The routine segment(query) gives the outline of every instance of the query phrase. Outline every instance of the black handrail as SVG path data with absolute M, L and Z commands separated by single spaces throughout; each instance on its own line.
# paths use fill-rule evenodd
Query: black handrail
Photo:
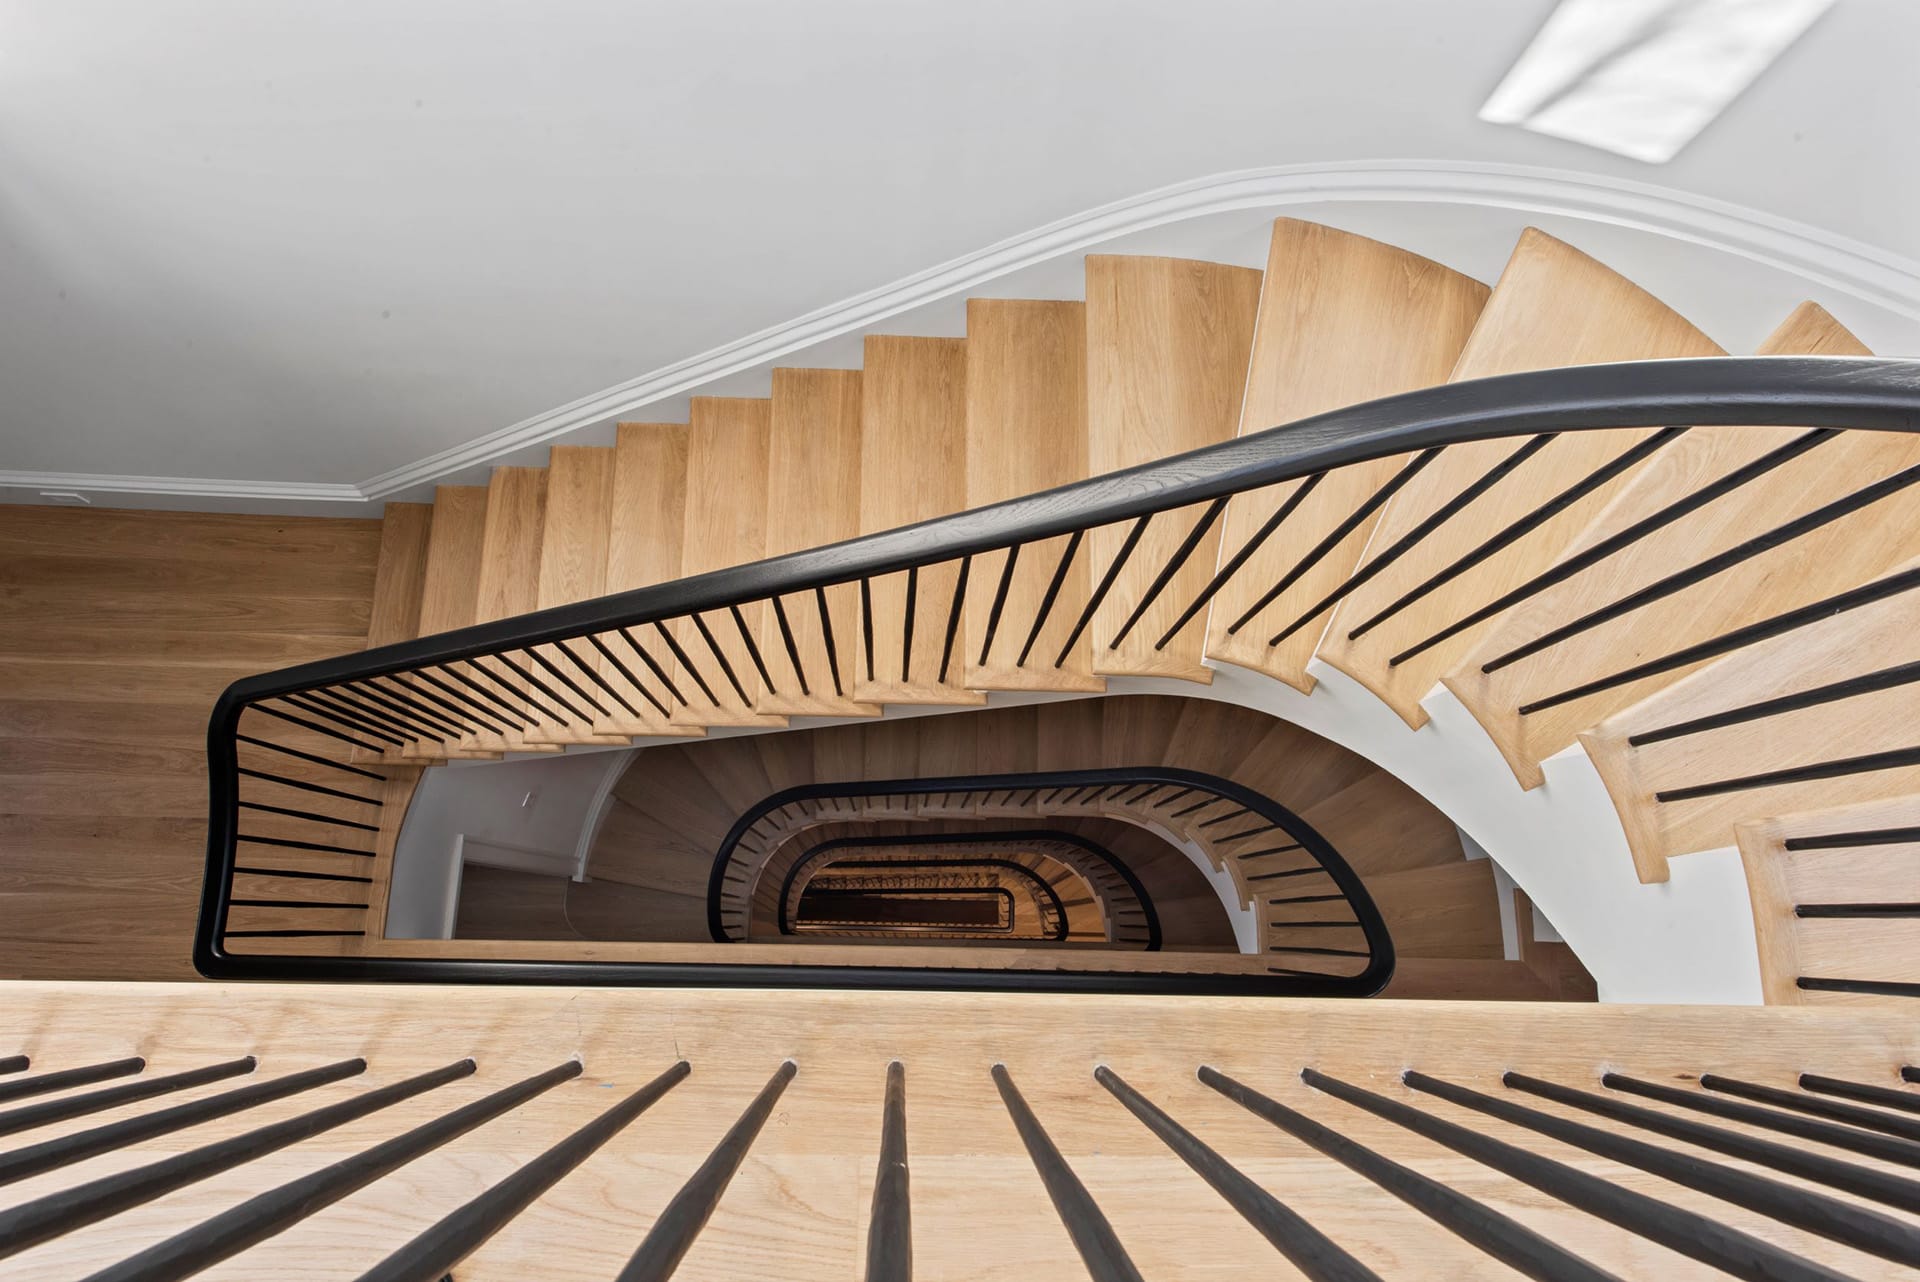
M 535 647 L 551 645 L 572 659 L 590 681 L 607 686 L 564 642 L 651 627 L 698 684 L 702 678 L 663 623 L 682 618 L 702 627 L 701 611 L 737 612 L 741 605 L 955 561 L 965 570 L 973 556 L 1131 520 L 1130 547 L 1152 516 L 1356 463 L 1504 437 L 1680 424 L 1920 431 L 1920 362 L 1840 357 L 1723 357 L 1571 367 L 1442 385 L 1347 408 L 1047 492 L 825 547 L 243 679 L 220 695 L 209 722 L 209 854 L 193 957 L 203 975 L 222 977 L 572 980 L 591 977 L 592 965 L 333 957 L 240 957 L 226 951 L 228 894 L 239 840 L 238 730 L 241 713 L 272 698 L 288 708 L 259 707 L 263 713 L 377 752 L 420 737 L 416 726 L 489 722 L 416 686 L 371 685 L 376 680 L 431 667 L 507 713 L 527 706 L 572 725 L 530 692 L 534 689 L 578 719 L 591 717 L 532 670 L 538 665 L 594 707 L 600 702 Z M 711 968 L 662 965 L 621 967 L 624 981 L 715 982 Z M 746 982 L 890 983 L 876 976 L 810 967 L 806 979 L 768 974 Z M 464 663 L 509 691 L 506 700 L 451 665 Z M 436 676 L 433 688 L 473 710 L 481 706 Z M 306 852 L 345 850 L 337 843 L 270 842 Z M 503 679 L 477 661 L 491 658 L 515 674 Z M 995 977 L 968 973 L 971 986 L 999 986 Z M 1097 602 L 1088 600 L 1078 632 Z
M 1049 843 L 1073 846 L 1105 865 L 1125 883 L 1140 906 L 1149 935 L 1144 951 L 1158 951 L 1162 938 L 1158 915 L 1150 896 L 1126 863 L 1103 845 L 1081 835 L 1057 829 L 985 830 L 979 831 L 913 833 L 899 836 L 839 837 L 813 847 L 789 868 L 781 886 L 778 919 L 780 933 L 788 933 L 788 906 L 795 881 L 809 862 L 841 849 L 923 845 Z M 969 864 L 1009 862 L 970 858 Z M 710 905 L 709 924 L 714 921 Z
M 1278 830 L 1323 870 L 1333 881 L 1355 917 L 1366 944 L 1367 966 L 1352 976 L 1322 975 L 1269 980 L 1250 976 L 1246 992 L 1290 992 L 1296 982 L 1311 985 L 1314 991 L 1365 997 L 1380 990 L 1391 977 L 1396 959 L 1387 926 L 1360 879 L 1332 845 L 1303 819 L 1275 801 L 1235 781 L 1196 771 L 1156 765 L 1081 770 L 805 784 L 770 795 L 741 814 L 716 850 L 708 884 L 708 927 L 715 943 L 732 942 L 723 920 L 729 875 L 743 840 L 768 816 L 801 803 L 832 798 L 958 795 L 1035 794 L 1035 813 L 1045 815 L 1048 802 L 1037 795 L 1123 795 L 1147 784 L 1204 796 L 1190 811 L 1222 800 L 1234 807 L 1219 818 L 1250 815 L 1262 821 L 1258 832 Z M 1134 874 L 1118 861 L 1114 866 L 1144 905 L 1152 900 Z

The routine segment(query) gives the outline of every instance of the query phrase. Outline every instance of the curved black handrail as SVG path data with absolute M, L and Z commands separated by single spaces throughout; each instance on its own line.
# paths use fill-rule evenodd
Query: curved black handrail
M 708 924 L 715 943 L 730 943 L 723 917 L 728 874 L 740 844 L 765 817 L 796 803 L 844 796 L 897 796 L 1064 790 L 1130 790 L 1145 785 L 1163 785 L 1214 794 L 1284 832 L 1330 876 L 1353 912 L 1367 944 L 1368 962 L 1364 970 L 1350 977 L 1329 976 L 1306 983 L 1329 984 L 1347 995 L 1370 995 L 1386 985 L 1395 967 L 1394 949 L 1384 920 L 1360 879 L 1332 845 L 1306 821 L 1277 802 L 1237 782 L 1205 773 L 1156 764 L 1083 770 L 857 781 L 802 785 L 770 795 L 743 812 L 716 850 L 708 885 Z M 1140 902 L 1151 905 L 1150 895 L 1123 862 L 1114 864 Z M 1153 928 L 1156 945 L 1160 934 L 1156 917 Z M 1005 834 L 994 832 L 980 838 L 999 838 Z
M 209 717 L 209 853 L 193 953 L 196 969 L 210 977 L 434 979 L 712 983 L 717 967 L 702 966 L 456 961 L 412 961 L 365 957 L 246 957 L 227 951 L 227 910 L 239 836 L 238 725 L 246 708 L 272 698 L 554 643 L 959 559 L 1206 502 L 1355 463 L 1442 446 L 1524 435 L 1672 425 L 1751 427 L 1790 426 L 1920 432 L 1920 362 L 1867 358 L 1778 356 L 1634 362 L 1543 370 L 1432 387 L 1346 408 L 1046 492 L 820 548 L 242 679 L 224 690 Z M 862 968 L 810 968 L 803 978 L 766 966 L 743 982 L 896 986 L 897 981 Z M 965 971 L 964 987 L 1034 987 Z M 1190 984 L 1189 991 L 1236 991 L 1225 984 Z M 1140 987 L 1121 980 L 1106 986 L 1119 990 Z M 928 987 L 924 977 L 897 986 Z
M 889 837 L 875 836 L 834 838 L 813 847 L 790 867 L 781 885 L 777 919 L 780 934 L 789 934 L 789 905 L 796 880 L 809 863 L 837 850 L 922 845 L 993 844 L 1018 844 L 1024 842 L 1045 842 L 1075 846 L 1107 864 L 1134 891 L 1148 923 L 1150 943 L 1145 951 L 1157 950 L 1160 945 L 1159 921 L 1150 898 L 1139 892 L 1139 882 L 1114 854 L 1098 843 L 1061 830 L 992 830 L 986 831 L 915 833 Z M 1021 865 L 1008 860 L 973 858 L 963 861 L 970 866 L 1003 866 L 1031 873 Z M 1064 938 L 1065 909 L 1051 887 L 1042 881 L 1063 924 L 1060 938 Z M 929 866 L 937 866 L 923 861 L 872 861 L 850 866 L 896 866 L 909 862 Z

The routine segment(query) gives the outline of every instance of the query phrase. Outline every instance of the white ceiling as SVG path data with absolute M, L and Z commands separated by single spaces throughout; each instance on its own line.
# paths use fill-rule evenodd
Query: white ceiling
M 1920 6 L 1909 0 L 1843 0 L 1671 164 L 1655 167 L 1475 118 L 1477 109 L 1552 8 L 1551 0 L 1399 0 L 1337 4 L 1252 0 L 966 0 L 784 0 L 267 2 L 252 0 L 0 0 L 0 470 L 354 483 L 1041 224 L 1172 183 L 1237 169 L 1386 157 L 1544 166 L 1659 184 L 1811 224 L 1907 258 L 1920 258 Z

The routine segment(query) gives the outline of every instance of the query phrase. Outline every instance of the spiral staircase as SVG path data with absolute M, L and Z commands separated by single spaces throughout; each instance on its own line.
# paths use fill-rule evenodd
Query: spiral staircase
M 1279 1265 L 1308 1277 L 1896 1277 L 1919 1265 L 1920 748 L 1912 736 L 1920 667 L 1920 374 L 1871 354 L 1817 303 L 1784 317 L 1753 359 L 1730 356 L 1657 298 L 1565 243 L 1528 230 L 1491 287 L 1388 244 L 1282 218 L 1265 269 L 1162 258 L 1089 256 L 1083 300 L 972 299 L 964 337 L 867 336 L 860 369 L 777 369 L 766 398 L 695 397 L 687 423 L 622 424 L 616 438 L 387 509 L 368 652 L 239 682 L 210 726 L 211 842 L 196 961 L 209 976 L 280 984 L 71 994 L 22 986 L 0 1023 L 57 1088 L 189 1064 L 244 1051 L 330 1079 L 245 1089 L 327 1107 L 250 1130 L 249 1101 L 68 1125 L 136 1094 L 20 1117 L 48 1135 L 1 1158 L 1 1251 L 55 1274 L 144 1279 L 299 1258 L 364 1277 L 1228 1276 Z M 1321 923 L 1251 878 L 1313 869 L 1244 860 L 1146 787 L 1054 793 L 1050 824 L 1149 826 L 1191 850 L 1163 856 L 1211 912 L 1260 908 L 1260 955 L 1201 940 L 1163 972 L 1115 921 L 1006 952 L 957 939 L 773 938 L 807 841 L 1006 832 L 1042 808 L 1047 770 L 1246 770 L 1339 856 L 1319 863 L 1353 915 Z M 587 871 L 600 882 L 677 894 L 710 937 L 393 939 L 384 901 L 409 801 L 425 774 L 513 758 L 637 749 Z M 1274 958 L 1369 933 L 1372 912 L 1407 975 L 1448 960 L 1526 966 L 1526 991 L 1458 971 L 1412 996 L 1569 998 L 1577 958 L 1606 998 L 1738 994 L 1783 1009 L 1295 1000 L 1331 974 Z M 841 790 L 750 849 L 736 886 L 697 865 L 761 799 L 825 780 Z M 1555 960 L 1527 930 L 1505 956 L 1495 863 L 1567 941 Z M 1150 701 L 1215 710 L 1115 748 Z M 110 1151 L 87 1180 L 54 1171 Z M 345 980 L 468 982 L 392 989 Z

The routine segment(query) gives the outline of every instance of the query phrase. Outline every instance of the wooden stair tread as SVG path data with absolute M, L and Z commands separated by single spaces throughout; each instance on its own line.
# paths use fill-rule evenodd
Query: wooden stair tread
M 876 533 L 960 511 L 966 506 L 966 340 L 872 335 L 865 340 L 861 389 L 860 534 Z M 961 684 L 968 639 L 963 609 L 948 651 L 948 622 L 953 618 L 960 566 L 943 564 L 872 579 L 867 590 L 854 683 L 854 697 L 866 702 L 978 704 L 985 696 Z
M 765 556 L 771 401 L 754 398 L 694 397 L 690 405 L 681 574 L 682 578 L 758 561 Z M 697 709 L 682 709 L 682 720 L 705 725 L 781 726 L 786 718 L 757 711 L 754 700 L 762 684 L 754 654 L 766 604 L 756 602 L 739 607 L 737 611 L 719 610 L 668 624 L 682 649 L 714 695 L 714 701 Z M 678 664 L 675 673 L 691 676 Z
M 471 625 L 476 622 L 477 591 L 483 550 L 488 488 L 441 486 L 436 489 L 417 619 L 419 635 L 431 635 Z
M 1406 804 L 1414 795 L 1409 787 L 1383 770 L 1369 775 L 1328 798 L 1300 811 L 1302 819 L 1328 839 L 1362 878 L 1459 861 L 1462 857 L 1458 833 L 1451 825 L 1412 825 L 1405 822 Z
M 1565 508 L 1527 535 L 1484 559 L 1357 638 L 1350 635 L 1405 593 L 1444 570 L 1472 546 L 1541 507 L 1552 496 L 1588 477 L 1650 435 L 1649 428 L 1565 433 L 1517 466 L 1461 513 L 1339 604 L 1316 653 L 1321 658 L 1368 687 L 1417 729 L 1427 720 L 1419 702 L 1474 643 L 1484 624 L 1395 664 L 1389 661 L 1551 564 L 1632 474 L 1631 468 Z M 1531 228 L 1524 233 L 1475 325 L 1450 381 L 1459 381 L 1540 368 L 1612 361 L 1719 355 L 1722 350 L 1645 290 L 1564 243 Z M 1522 446 L 1498 440 L 1450 447 L 1393 497 L 1376 527 L 1364 566 Z
M 621 423 L 616 430 L 605 581 L 608 593 L 624 592 L 681 578 L 685 537 L 690 427 L 685 423 Z M 629 644 L 641 662 L 634 675 L 672 710 L 672 723 L 688 727 L 704 727 L 700 711 L 713 703 L 674 658 L 665 628 L 649 624 L 628 630 Z
M 827 369 L 777 369 L 772 379 L 765 555 L 770 557 L 830 545 L 856 536 L 860 531 L 861 373 Z M 859 619 L 858 585 L 841 583 L 819 594 L 789 594 L 779 604 L 787 625 L 771 607 L 762 611 L 759 649 L 776 679 L 777 695 L 762 684 L 755 703 L 761 711 L 797 715 L 879 716 L 880 705 L 853 699 Z M 788 647 L 801 660 L 798 673 Z
M 1088 476 L 1086 305 L 1070 301 L 972 299 L 967 307 L 966 506 L 973 509 L 1083 480 Z M 1018 549 L 1010 577 L 1004 553 L 978 558 L 970 580 L 966 608 L 965 684 L 971 688 L 1100 692 L 1106 683 L 1093 674 L 1091 638 L 1085 634 L 1068 644 L 1076 618 L 1091 589 L 1087 548 L 1063 536 Z M 1051 588 L 1053 599 L 1038 632 L 1033 627 Z M 1061 560 L 1073 552 L 1062 573 Z
M 1284 217 L 1274 223 L 1239 430 L 1244 437 L 1334 409 L 1445 382 L 1454 369 L 1489 293 L 1487 285 L 1404 250 L 1331 228 Z M 1219 557 L 1223 565 L 1252 542 L 1253 550 L 1214 599 L 1207 634 L 1207 657 L 1250 667 L 1310 693 L 1314 682 L 1306 671 L 1329 613 L 1307 614 L 1349 578 L 1380 515 L 1377 511 L 1327 543 L 1409 460 L 1404 456 L 1336 469 L 1312 486 L 1262 542 L 1255 537 L 1307 483 L 1291 482 L 1234 496 L 1226 512 Z M 1288 586 L 1263 607 L 1260 600 L 1285 582 Z
M 1388 925 L 1397 957 L 1498 958 L 1502 956 L 1501 916 L 1491 860 L 1461 860 L 1367 877 L 1367 889 Z
M 615 447 L 557 446 L 550 451 L 537 595 L 542 610 L 606 595 L 616 460 Z M 584 667 L 604 685 L 585 677 L 576 677 L 604 711 L 596 709 L 592 724 L 596 734 L 611 737 L 699 733 L 698 727 L 674 726 L 619 669 L 587 641 L 581 638 L 561 647 L 542 648 L 551 661 L 572 674 Z M 624 642 L 617 638 L 603 642 L 634 675 L 645 666 Z
M 1888 1001 L 1885 996 L 1799 987 L 1800 977 L 1920 983 L 1920 919 L 1888 920 L 1796 917 L 1795 907 L 1810 904 L 1920 904 L 1920 863 L 1912 846 L 1898 843 L 1786 849 L 1788 839 L 1920 827 L 1920 796 L 1903 796 L 1755 820 L 1738 825 L 1736 838 L 1751 893 L 1764 990 L 1768 1004 L 1858 1005 Z
M 1920 632 L 1913 627 L 1912 598 L 1902 594 L 1837 614 L 1727 654 L 1584 732 L 1578 737 L 1609 790 L 1642 881 L 1665 881 L 1670 857 L 1728 846 L 1736 824 L 1772 815 L 1906 795 L 1920 790 L 1920 767 L 1863 770 L 1820 779 L 1749 787 L 1688 799 L 1655 800 L 1658 793 L 1914 746 L 1913 726 L 1920 723 L 1920 686 L 1907 684 L 1636 746 L 1631 737 L 1920 660 Z M 1920 558 L 1897 567 L 1903 572 L 1920 570 Z
M 1622 670 L 1661 652 L 1670 652 L 1876 577 L 1903 554 L 1905 532 L 1920 524 L 1920 494 L 1909 489 L 1686 589 L 1488 674 L 1480 666 L 1529 640 L 1884 477 L 1920 463 L 1920 441 L 1905 433 L 1855 432 L 1842 434 L 1510 610 L 1444 680 L 1493 737 L 1525 787 L 1543 782 L 1540 762 L 1571 745 L 1579 731 L 1686 675 L 1684 668 L 1521 717 L 1517 707 Z M 1694 428 L 1633 480 L 1567 551 L 1576 554 L 1802 435 L 1802 429 Z M 1871 355 L 1823 309 L 1803 303 L 1762 346 L 1760 355 Z
M 433 505 L 414 503 L 389 503 L 384 508 L 381 526 L 380 546 L 366 642 L 369 649 L 411 640 L 421 635 L 420 621 L 433 517 Z
M 419 635 L 425 636 L 466 627 L 482 621 L 478 614 L 478 594 L 481 568 L 484 558 L 489 489 L 483 486 L 437 486 L 422 575 L 417 623 Z M 449 743 L 408 745 L 416 760 L 430 762 L 451 757 L 487 757 L 493 752 L 470 744 L 491 741 L 474 739 L 465 746 Z M 484 676 L 473 674 L 471 680 L 498 695 L 503 689 Z M 407 760 L 407 751 L 382 754 L 389 761 Z M 506 737 L 499 738 L 500 748 L 506 747 Z M 484 671 L 494 671 L 492 665 L 482 665 Z M 466 673 L 471 665 L 461 665 L 460 670 Z
M 1095 254 L 1086 259 L 1086 292 L 1088 465 L 1096 476 L 1228 440 L 1238 426 L 1263 277 L 1259 270 L 1183 259 Z M 1162 637 L 1212 576 L 1219 539 L 1217 519 L 1131 628 L 1126 625 L 1177 552 L 1204 523 L 1209 504 L 1195 509 L 1158 514 L 1148 525 L 1092 620 L 1095 672 L 1107 675 L 1171 676 L 1206 683 L 1212 674 L 1203 664 L 1205 619 L 1197 616 L 1160 646 Z M 1132 522 L 1088 531 L 1091 564 L 1106 570 L 1126 543 Z
M 476 595 L 475 622 L 486 622 L 513 617 L 539 608 L 539 576 L 548 497 L 548 471 L 543 467 L 495 467 L 488 486 L 487 514 Z M 593 709 L 523 653 L 514 660 L 552 691 L 542 691 L 526 677 L 510 676 L 506 681 L 523 694 L 518 706 L 536 718 L 537 727 L 504 735 L 508 748 L 576 743 L 625 743 L 624 737 L 595 735 L 592 724 Z M 491 736 L 477 736 L 473 741 L 484 746 L 494 742 Z

